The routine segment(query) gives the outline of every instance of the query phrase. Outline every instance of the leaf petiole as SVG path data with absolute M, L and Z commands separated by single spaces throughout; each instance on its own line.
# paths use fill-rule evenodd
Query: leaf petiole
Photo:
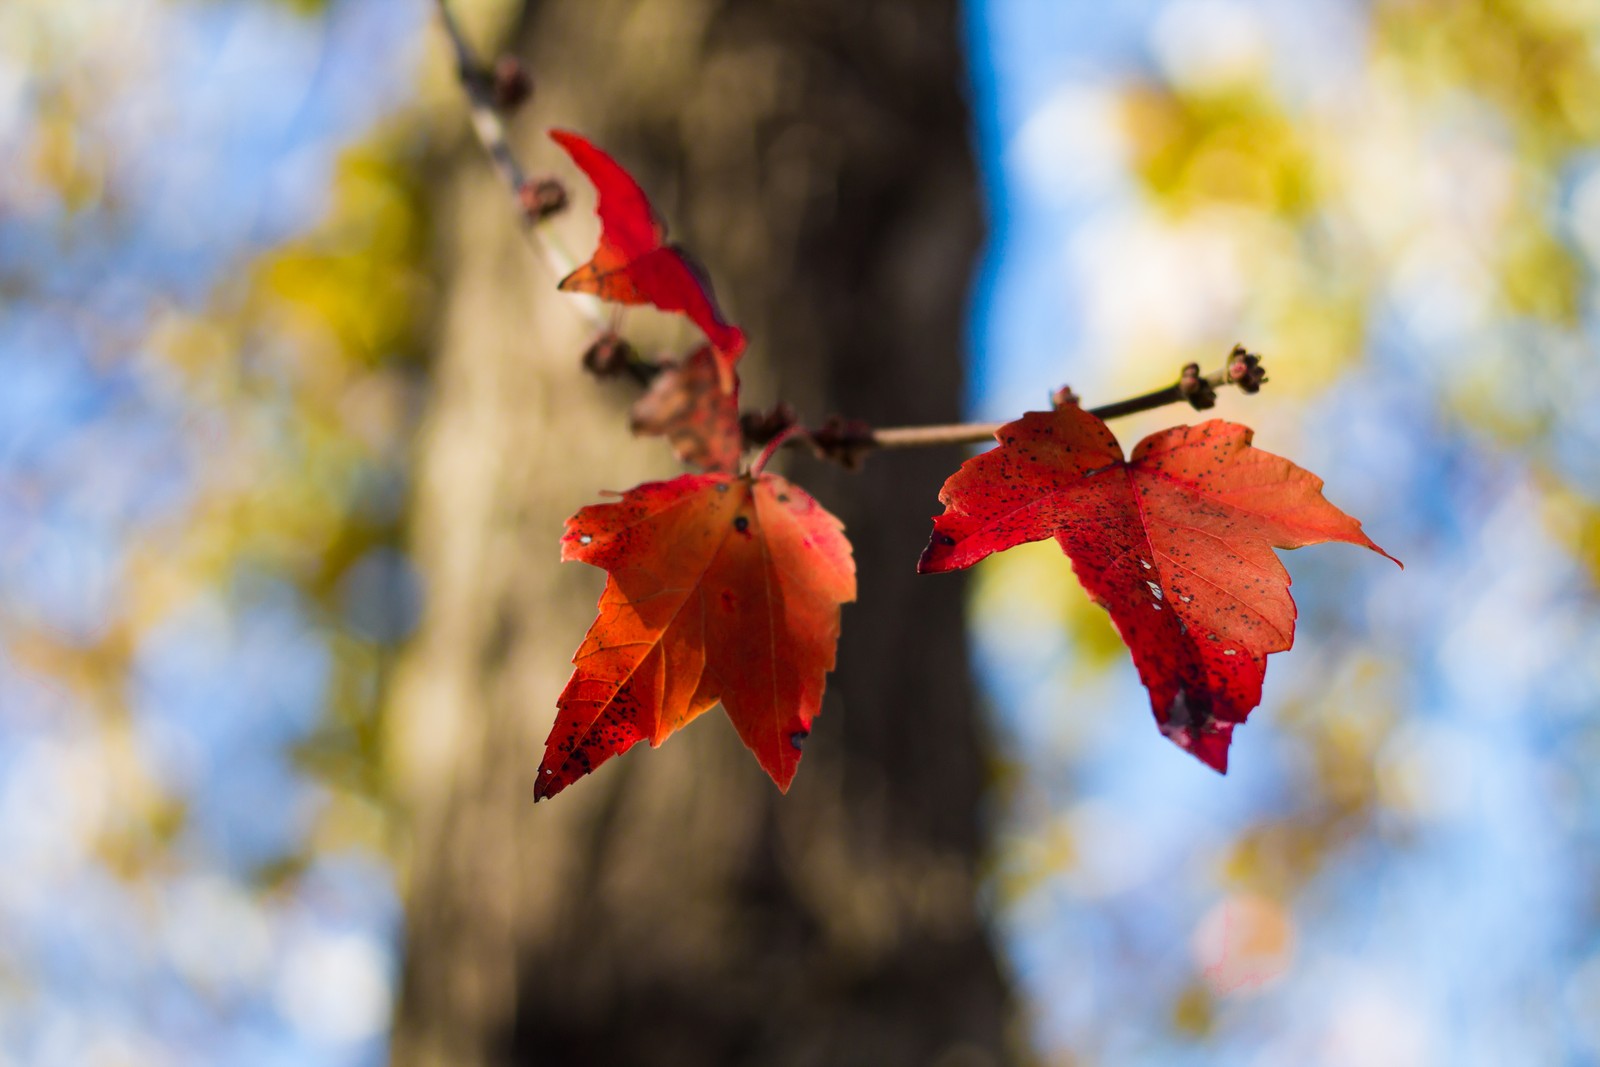
M 751 478 L 758 478 L 776 451 L 797 438 L 810 438 L 810 434 L 802 425 L 794 424 L 781 431 L 767 443 L 750 467 L 749 474 Z

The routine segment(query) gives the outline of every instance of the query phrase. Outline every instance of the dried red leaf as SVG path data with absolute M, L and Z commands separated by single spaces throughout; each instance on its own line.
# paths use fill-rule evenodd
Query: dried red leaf
M 585 507 L 569 520 L 562 540 L 563 558 L 601 566 L 609 575 L 596 620 L 574 658 L 575 671 L 561 696 L 535 790 L 536 799 L 547 798 L 642 739 L 655 745 L 720 700 L 739 735 L 780 789 L 788 791 L 835 659 L 841 604 L 855 598 L 854 562 L 840 523 L 809 495 L 776 475 L 703 474 L 640 485 L 616 502 Z
M 715 350 L 721 367 L 724 391 L 732 391 L 731 368 L 747 347 L 744 332 L 723 319 L 705 271 L 680 248 L 666 243 L 667 230 L 638 184 L 615 160 L 580 135 L 562 130 L 551 130 L 550 137 L 562 147 L 591 180 L 597 190 L 597 214 L 602 225 L 599 244 L 592 258 L 558 283 L 562 290 L 589 293 L 613 302 L 628 304 L 650 304 L 669 312 L 682 312 L 703 331 Z
M 918 565 L 921 573 L 957 570 L 1017 544 L 1055 537 L 1090 596 L 1107 608 L 1132 654 L 1162 732 L 1217 771 L 1225 772 L 1232 731 L 1260 702 L 1267 654 L 1291 648 L 1296 613 L 1287 572 L 1272 550 L 1340 540 L 1386 554 L 1361 531 L 1361 524 L 1323 499 L 1320 479 L 1287 460 L 1251 446 L 1252 430 L 1219 420 L 1153 433 L 1127 459 L 1104 422 L 1073 404 L 1048 413 L 1032 412 L 996 432 L 1001 446 L 967 461 L 944 485 L 939 499 L 947 506 Z
M 631 409 L 631 427 L 634 434 L 644 436 L 665 436 L 680 460 L 703 470 L 731 472 L 737 468 L 743 445 L 739 420 L 737 390 L 728 393 L 721 390 L 718 362 L 709 346 L 701 346 L 680 365 L 666 365 Z

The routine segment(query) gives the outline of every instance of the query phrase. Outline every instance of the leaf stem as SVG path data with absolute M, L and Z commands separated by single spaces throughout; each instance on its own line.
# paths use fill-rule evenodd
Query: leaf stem
M 768 442 L 752 464 L 749 473 L 752 478 L 759 477 L 767 464 L 776 452 L 790 442 L 808 436 L 808 431 L 802 426 L 794 424 L 781 431 Z

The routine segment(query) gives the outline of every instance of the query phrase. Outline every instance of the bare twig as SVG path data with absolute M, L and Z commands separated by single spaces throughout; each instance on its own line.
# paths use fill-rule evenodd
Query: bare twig
M 492 71 L 483 65 L 467 41 L 446 0 L 434 0 L 455 54 L 459 79 L 468 101 L 473 129 L 520 210 L 529 239 L 559 278 L 569 273 L 573 266 L 539 235 L 533 225 L 566 207 L 566 190 L 552 178 L 530 181 L 512 149 L 500 112 L 522 102 L 532 85 L 516 60 L 503 58 Z M 832 417 L 817 429 L 804 429 L 790 406 L 781 403 L 769 413 L 745 413 L 740 422 L 747 446 L 766 446 L 757 462 L 758 469 L 781 447 L 807 444 L 819 455 L 853 468 L 871 451 L 988 442 L 1004 423 L 969 423 L 876 429 L 861 421 Z M 1102 419 L 1117 418 L 1185 400 L 1198 410 L 1214 406 L 1217 388 L 1232 385 L 1254 394 L 1266 379 L 1258 357 L 1237 344 L 1223 369 L 1202 376 L 1197 363 L 1185 366 L 1177 383 L 1149 393 L 1088 410 Z M 662 366 L 638 353 L 607 326 L 593 307 L 584 307 L 585 316 L 599 329 L 599 337 L 584 356 L 584 366 L 597 377 L 626 375 L 646 387 Z M 1052 397 L 1057 405 L 1079 401 L 1065 386 Z
M 858 420 L 845 420 L 834 417 L 816 429 L 790 437 L 785 443 L 792 446 L 809 443 L 818 454 L 850 468 L 857 467 L 866 453 L 878 449 L 894 449 L 982 443 L 990 441 L 1004 423 L 973 423 L 884 428 L 875 429 Z M 1232 385 L 1247 393 L 1257 392 L 1266 378 L 1259 357 L 1236 344 L 1224 368 L 1202 376 L 1197 364 L 1188 364 L 1175 384 L 1135 397 L 1089 409 L 1091 413 L 1102 419 L 1117 418 L 1184 401 L 1199 411 L 1215 406 L 1217 388 Z M 746 415 L 744 425 L 747 444 L 765 444 L 794 424 L 791 410 L 785 419 L 774 415 Z M 1056 395 L 1056 403 L 1078 402 L 1070 390 L 1062 389 Z
M 979 443 L 991 440 L 1004 422 L 951 424 L 885 428 L 871 430 L 869 439 L 862 443 L 872 448 L 885 449 L 928 447 L 941 445 Z
M 455 55 L 458 77 L 468 102 L 472 128 L 511 195 L 530 243 L 557 279 L 567 276 L 575 266 L 538 232 L 536 224 L 566 208 L 567 192 L 558 180 L 548 177 L 530 180 L 513 151 L 501 113 L 501 105 L 515 106 L 532 85 L 518 64 L 515 75 L 510 68 L 513 62 L 501 61 L 493 71 L 485 66 L 468 42 L 446 0 L 435 0 L 435 5 Z M 605 321 L 592 300 L 577 300 L 574 304 L 595 329 L 605 329 Z
M 451 41 L 456 58 L 458 77 L 469 102 L 470 116 L 475 133 L 490 157 L 497 172 L 519 202 L 528 179 L 510 147 L 508 135 L 495 104 L 494 81 L 467 41 L 446 0 L 435 0 L 444 29 Z

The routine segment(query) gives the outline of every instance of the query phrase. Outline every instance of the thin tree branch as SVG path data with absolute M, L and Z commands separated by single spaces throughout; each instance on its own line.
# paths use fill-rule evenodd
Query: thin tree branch
M 455 56 L 458 79 L 467 98 L 471 127 L 510 194 L 524 223 L 523 231 L 537 254 L 542 258 L 557 279 L 564 277 L 576 266 L 538 232 L 537 225 L 567 207 L 568 198 L 564 186 L 553 177 L 530 180 L 512 148 L 501 110 L 519 105 L 530 89 L 526 73 L 514 59 L 506 58 L 492 71 L 484 65 L 466 38 L 446 0 L 435 0 L 435 5 Z M 574 302 L 580 313 L 596 330 L 606 330 L 605 320 L 594 299 L 581 296 Z
M 949 444 L 979 443 L 992 439 L 1004 422 L 952 424 L 884 428 L 871 430 L 863 443 L 872 448 L 887 449 L 926 447 Z
M 1004 423 L 973 423 L 884 428 L 874 428 L 858 420 L 844 420 L 835 416 L 816 429 L 791 436 L 784 444 L 791 447 L 808 444 L 821 456 L 851 468 L 858 466 L 867 452 L 879 449 L 895 449 L 983 443 L 989 442 Z M 1177 382 L 1158 390 L 1088 410 L 1101 419 L 1117 418 L 1185 401 L 1199 411 L 1214 406 L 1218 387 L 1233 386 L 1254 394 L 1267 379 L 1259 358 L 1237 344 L 1223 368 L 1202 376 L 1198 364 L 1187 364 Z M 766 444 L 794 425 L 792 412 L 778 412 L 746 418 L 744 428 L 747 444 Z M 1062 389 L 1053 397 L 1057 405 L 1079 400 L 1070 390 Z
M 527 181 L 524 171 L 511 148 L 506 128 L 496 107 L 491 77 L 467 41 L 446 0 L 435 0 L 442 24 L 451 42 L 456 57 L 458 78 L 468 99 L 470 116 L 474 132 L 489 155 L 497 172 L 520 204 Z
M 434 1 L 455 54 L 459 80 L 467 97 L 472 128 L 520 210 L 530 242 L 560 278 L 574 267 L 537 233 L 536 224 L 567 206 L 565 189 L 552 178 L 530 183 L 512 148 L 500 111 L 516 106 L 528 93 L 528 77 L 514 59 L 505 60 L 492 72 L 483 65 L 465 37 L 446 0 Z M 869 451 L 980 443 L 990 440 L 1004 423 L 976 423 L 880 428 L 835 416 L 814 430 L 801 427 L 792 409 L 781 403 L 769 413 L 746 413 L 741 422 L 746 445 L 766 447 L 757 463 L 763 465 L 778 448 L 808 445 L 819 455 L 855 468 Z M 1198 364 L 1188 364 L 1174 385 L 1088 410 L 1102 419 L 1116 418 L 1184 401 L 1201 410 L 1215 405 L 1215 388 L 1232 385 L 1253 394 L 1266 379 L 1258 357 L 1236 344 L 1224 368 L 1201 376 Z M 602 331 L 583 359 L 585 367 L 599 378 L 625 374 L 646 386 L 662 366 L 642 356 L 605 325 L 597 309 L 581 305 L 586 317 Z M 1058 406 L 1078 399 L 1065 387 L 1052 398 Z

